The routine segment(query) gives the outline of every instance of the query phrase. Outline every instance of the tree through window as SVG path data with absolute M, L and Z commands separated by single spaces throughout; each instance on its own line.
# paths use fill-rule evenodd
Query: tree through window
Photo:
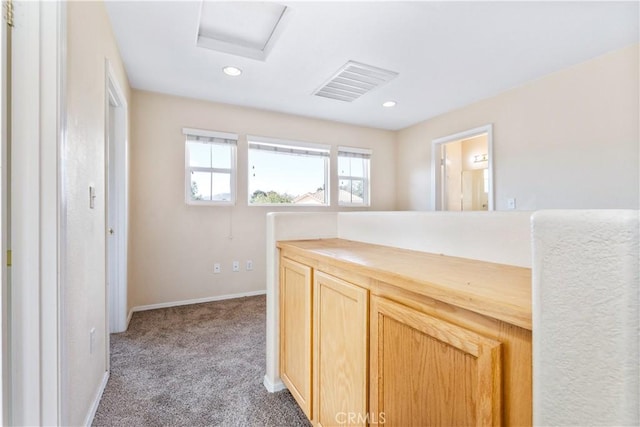
M 254 205 L 286 204 L 291 205 L 329 205 L 329 200 L 326 190 L 328 186 L 328 175 L 329 147 L 322 145 L 284 141 L 255 137 L 248 137 L 249 147 L 248 157 L 249 163 L 249 204 Z

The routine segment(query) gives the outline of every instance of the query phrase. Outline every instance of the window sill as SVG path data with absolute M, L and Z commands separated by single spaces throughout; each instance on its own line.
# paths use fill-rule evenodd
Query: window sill
M 233 201 L 196 201 L 188 200 L 190 201 L 186 201 L 186 205 L 189 206 L 206 206 L 213 207 L 222 206 L 220 207 L 227 206 L 235 206 L 235 202 Z
M 248 207 L 283 207 L 306 208 L 327 208 L 331 206 L 328 204 L 303 204 L 281 203 L 269 203 L 271 204 L 263 203 L 265 204 L 259 203 L 248 203 Z

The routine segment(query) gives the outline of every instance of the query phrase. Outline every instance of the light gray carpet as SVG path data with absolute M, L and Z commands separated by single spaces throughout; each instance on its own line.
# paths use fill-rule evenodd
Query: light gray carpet
M 128 331 L 111 335 L 111 374 L 93 424 L 100 426 L 311 426 L 287 390 L 269 394 L 262 384 L 265 368 L 265 296 L 258 296 L 208 303 L 134 313 Z

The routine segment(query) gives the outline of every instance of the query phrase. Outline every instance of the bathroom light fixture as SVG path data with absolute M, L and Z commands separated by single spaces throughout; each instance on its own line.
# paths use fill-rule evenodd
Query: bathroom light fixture
M 242 70 L 240 68 L 233 66 L 225 66 L 222 70 L 226 75 L 234 77 L 238 76 L 242 74 Z
M 486 154 L 480 154 L 476 155 L 473 157 L 473 161 L 474 163 L 487 162 L 488 160 L 488 154 L 484 153 Z
M 387 101 L 382 104 L 384 108 L 385 107 L 393 107 L 397 105 L 396 101 Z

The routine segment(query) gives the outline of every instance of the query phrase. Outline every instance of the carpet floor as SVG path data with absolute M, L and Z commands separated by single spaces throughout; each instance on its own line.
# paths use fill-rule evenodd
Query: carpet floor
M 265 296 L 258 296 L 134 313 L 127 332 L 111 335 L 111 374 L 93 422 L 97 426 L 311 426 L 287 390 L 275 393 L 268 393 L 263 385 L 265 366 Z

